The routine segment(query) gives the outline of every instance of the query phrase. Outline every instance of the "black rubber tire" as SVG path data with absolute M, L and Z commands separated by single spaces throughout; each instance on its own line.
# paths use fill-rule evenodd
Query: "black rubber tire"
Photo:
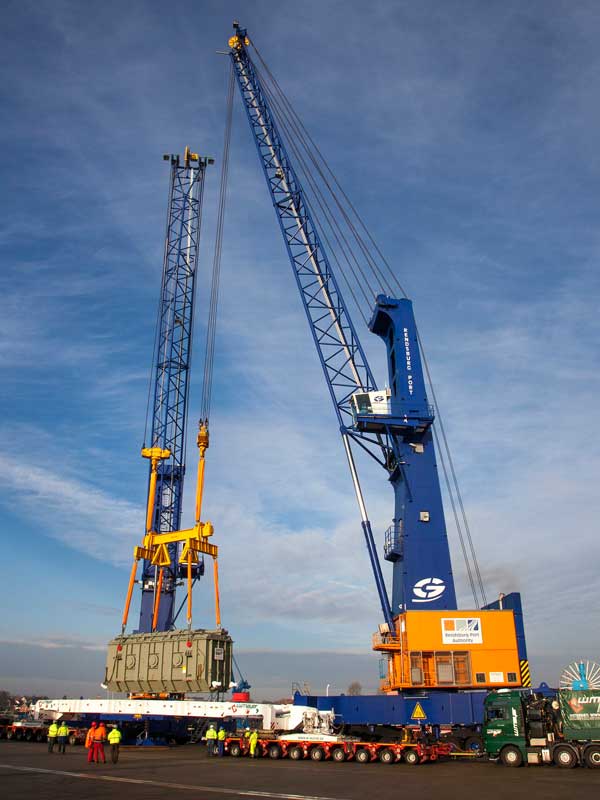
M 70 746 L 76 746 L 78 743 L 77 736 L 73 734 L 69 736 L 68 742 Z
M 378 758 L 381 763 L 388 764 L 393 764 L 395 760 L 395 755 L 393 751 L 389 748 L 385 748 L 380 750 L 378 754 Z
M 319 746 L 311 748 L 309 755 L 310 755 L 311 760 L 318 762 L 325 760 L 325 752 L 323 748 Z
M 412 766 L 419 765 L 420 761 L 420 757 L 415 749 L 408 749 L 404 751 L 403 757 L 403 761 L 407 764 Z
M 575 751 L 570 747 L 564 745 L 560 745 L 554 750 L 553 757 L 554 764 L 559 768 L 568 769 L 576 767 L 578 760 Z
M 358 763 L 365 764 L 369 763 L 371 760 L 371 754 L 367 749 L 363 748 L 359 748 L 356 752 L 355 759 Z
M 464 745 L 464 750 L 468 752 L 472 752 L 482 754 L 484 749 L 483 738 L 479 735 L 473 735 L 466 738 Z
M 587 767 L 592 768 L 600 768 L 600 746 L 596 745 L 592 745 L 585 750 L 584 756 L 584 760 Z
M 268 754 L 269 758 L 274 759 L 280 759 L 282 754 L 280 746 L 276 744 L 271 744 L 268 749 Z
M 230 756 L 235 757 L 241 757 L 242 753 L 241 745 L 238 742 L 234 742 L 229 745 L 228 751 Z
M 346 759 L 346 754 L 343 747 L 336 747 L 331 750 L 331 757 L 333 761 L 340 763 L 344 762 Z
M 6 732 L 6 739 L 8 740 L 12 740 L 16 738 L 15 732 L 11 730 L 10 730 Z
M 44 739 L 46 738 L 44 733 L 40 731 L 41 732 L 36 733 L 35 737 L 35 741 L 40 743 L 46 740 Z
M 298 746 L 294 746 L 289 749 L 288 753 L 290 760 L 302 760 L 304 757 L 304 752 L 302 748 Z
M 500 753 L 500 760 L 504 766 L 516 768 L 522 766 L 523 762 L 523 757 L 519 749 L 516 746 L 510 745 L 503 748 Z
M 24 740 L 28 742 L 31 742 L 36 740 L 36 733 L 32 731 L 26 731 L 24 734 Z

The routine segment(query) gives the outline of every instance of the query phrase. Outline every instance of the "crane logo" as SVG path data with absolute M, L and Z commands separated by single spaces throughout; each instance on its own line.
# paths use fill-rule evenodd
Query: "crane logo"
M 413 589 L 413 602 L 420 603 L 432 602 L 442 596 L 446 588 L 444 581 L 436 577 L 430 577 L 421 579 L 414 584 Z

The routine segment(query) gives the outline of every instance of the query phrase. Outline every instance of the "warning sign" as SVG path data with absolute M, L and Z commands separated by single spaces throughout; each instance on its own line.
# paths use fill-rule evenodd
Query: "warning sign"
M 423 720 L 427 719 L 427 717 L 420 702 L 416 702 L 415 706 L 411 715 L 411 719 L 416 720 Z

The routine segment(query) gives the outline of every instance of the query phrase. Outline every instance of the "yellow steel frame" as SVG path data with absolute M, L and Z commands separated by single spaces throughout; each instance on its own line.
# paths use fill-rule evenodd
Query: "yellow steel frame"
M 170 451 L 156 447 L 142 449 L 141 456 L 150 460 L 151 466 L 146 518 L 146 531 L 141 546 L 134 547 L 134 560 L 132 566 L 122 621 L 122 632 L 126 629 L 139 560 L 146 559 L 159 568 L 153 612 L 152 628 L 155 630 L 158 618 L 165 567 L 171 565 L 171 558 L 166 545 L 177 543 L 183 544 L 178 563 L 187 565 L 187 623 L 191 628 L 192 618 L 192 567 L 203 554 L 212 556 L 214 564 L 214 581 L 216 626 L 220 628 L 220 603 L 218 577 L 218 547 L 208 542 L 215 530 L 210 522 L 201 522 L 201 517 L 204 483 L 205 453 L 209 446 L 209 435 L 207 425 L 201 421 L 197 438 L 199 456 L 196 487 L 195 522 L 194 527 L 182 530 L 158 533 L 152 530 L 152 526 L 156 495 L 159 462 L 170 457 Z

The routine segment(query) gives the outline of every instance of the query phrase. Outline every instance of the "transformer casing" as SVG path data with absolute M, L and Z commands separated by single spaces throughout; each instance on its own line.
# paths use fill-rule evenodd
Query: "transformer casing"
M 220 691 L 228 690 L 232 674 L 232 639 L 225 629 L 211 630 L 198 629 L 191 631 L 182 630 L 154 633 L 143 633 L 119 636 L 109 642 L 104 683 L 110 691 L 133 693 L 182 693 Z

